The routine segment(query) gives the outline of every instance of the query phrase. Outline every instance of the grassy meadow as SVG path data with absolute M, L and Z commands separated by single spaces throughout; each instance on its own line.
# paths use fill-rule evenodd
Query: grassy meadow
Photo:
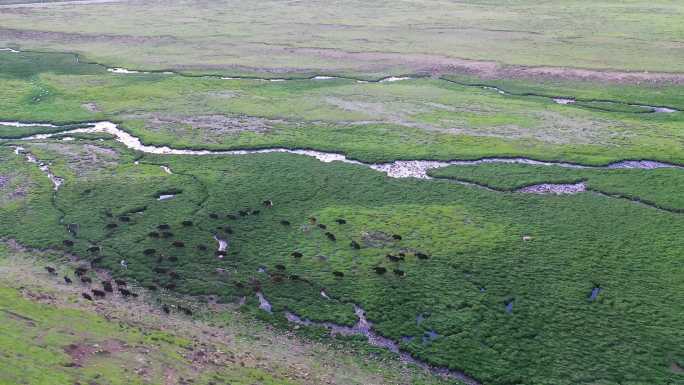
M 560 197 L 490 192 L 445 181 L 394 180 L 361 166 L 336 163 L 325 164 L 309 158 L 285 153 L 226 157 L 136 156 L 109 142 L 82 140 L 71 142 L 50 141 L 25 145 L 40 159 L 50 159 L 53 172 L 67 179 L 52 201 L 49 182 L 28 165 L 23 173 L 44 187 L 34 202 L 15 200 L 0 211 L 0 233 L 29 246 L 63 249 L 110 271 L 116 277 L 134 281 L 149 290 L 199 296 L 214 295 L 221 302 L 233 302 L 245 295 L 247 313 L 287 328 L 282 311 L 289 310 L 313 320 L 354 324 L 353 303 L 362 306 L 380 334 L 401 342 L 402 348 L 431 363 L 462 370 L 486 384 L 541 383 L 566 384 L 589 383 L 675 383 L 683 379 L 670 368 L 681 364 L 684 342 L 678 322 L 684 312 L 678 260 L 684 247 L 680 234 L 684 230 L 681 216 L 622 200 L 589 194 Z M 261 290 L 274 307 L 272 315 L 258 309 L 254 290 Z M 15 226 L 29 208 L 35 211 L 31 229 Z M 230 241 L 225 257 L 217 257 L 215 236 Z M 79 151 L 89 151 L 90 171 L 81 170 Z M 164 193 L 175 193 L 174 199 L 157 200 Z M 4 156 L 21 164 L 9 148 Z M 589 298 L 594 288 L 601 288 L 596 298 Z M 168 166 L 174 174 L 166 174 L 159 165 Z M 272 200 L 273 207 L 263 207 L 264 200 Z M 622 175 L 637 181 L 642 175 Z M 379 266 L 387 270 L 383 275 L 375 271 Z M 402 258 L 392 262 L 387 254 Z M 75 243 L 64 247 L 65 238 Z M 100 252 L 87 251 L 96 245 Z

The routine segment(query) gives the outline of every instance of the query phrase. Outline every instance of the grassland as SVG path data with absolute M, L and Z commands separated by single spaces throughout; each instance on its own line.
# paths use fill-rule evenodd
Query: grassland
M 499 190 L 506 191 L 513 191 L 526 186 L 547 183 L 576 183 L 580 181 L 585 181 L 589 189 L 601 192 L 610 195 L 620 196 L 650 204 L 665 209 L 677 211 L 684 211 L 684 197 L 679 193 L 679 189 L 684 185 L 684 172 L 680 169 L 662 169 L 650 170 L 628 169 L 571 169 L 554 166 L 540 166 L 513 164 L 482 164 L 471 166 L 453 166 L 429 171 L 431 176 L 475 183 Z
M 0 29 L 0 45 L 34 49 L 79 51 L 89 59 L 122 66 L 156 69 L 175 68 L 201 71 L 248 72 L 319 72 L 385 75 L 391 73 L 460 69 L 491 73 L 498 62 L 504 65 L 544 66 L 643 71 L 677 72 L 684 70 L 681 44 L 684 7 L 677 2 L 663 0 L 619 2 L 604 0 L 587 7 L 585 1 L 541 2 L 528 0 L 451 2 L 438 0 L 396 2 L 380 1 L 369 4 L 363 1 L 302 3 L 264 1 L 257 6 L 238 1 L 207 1 L 199 3 L 183 0 L 159 2 L 142 0 L 99 4 L 57 5 L 29 8 L 4 8 Z
M 193 157 L 143 156 L 135 166 L 133 154 L 114 145 L 118 161 L 98 160 L 99 172 L 79 173 L 73 146 L 110 146 L 105 142 L 78 141 L 24 144 L 40 159 L 51 159 L 53 172 L 68 179 L 51 204 L 49 181 L 37 174 L 34 182 L 44 181 L 43 208 L 31 222 L 46 229 L 40 233 L 13 224 L 28 208 L 40 208 L 37 201 L 2 207 L 0 233 L 27 245 L 60 249 L 65 238 L 75 243 L 64 250 L 90 260 L 120 278 L 134 280 L 146 288 L 197 296 L 214 295 L 223 303 L 246 296 L 245 312 L 286 328 L 282 311 L 288 310 L 314 320 L 354 324 L 353 303 L 363 307 L 379 333 L 402 342 L 402 348 L 431 363 L 461 369 L 486 384 L 534 383 L 565 384 L 590 383 L 681 383 L 681 375 L 671 369 L 682 364 L 683 337 L 678 322 L 684 311 L 678 257 L 683 249 L 681 216 L 607 197 L 590 195 L 559 197 L 488 192 L 443 181 L 393 180 L 360 166 L 324 163 L 296 155 L 274 154 L 231 157 Z M 273 315 L 260 311 L 252 291 L 260 289 L 273 305 Z M 230 241 L 229 251 L 223 260 L 216 257 L 214 234 Z M 167 223 L 173 236 L 159 239 L 147 235 Z M 62 224 L 79 224 L 76 236 L 69 235 Z M 156 196 L 173 189 L 177 196 L 160 202 Z M 392 262 L 385 255 L 405 253 L 404 261 Z M 595 301 L 587 298 L 595 286 L 602 289 Z M 102 248 L 99 256 L 86 251 L 94 244 Z M 422 336 L 433 330 L 438 338 L 422 341 Z M 372 268 L 382 266 L 389 271 L 378 276 Z M 158 165 L 169 166 L 174 174 L 165 174 Z M 261 206 L 269 198 L 275 203 L 271 209 Z M 324 233 L 333 232 L 337 241 L 330 241 Z M 126 259 L 129 268 L 123 270 L 118 262 Z M 427 260 L 417 259 L 417 252 L 430 256 Z M 362 246 L 357 250 L 350 246 L 352 239 Z M 303 258 L 291 257 L 294 250 L 303 253 Z M 505 304 L 513 302 L 512 312 L 507 314 Z M 184 247 L 173 247 L 173 241 L 182 241 Z M 402 277 L 393 273 L 394 268 L 406 273 Z M 331 299 L 319 295 L 322 288 Z
M 147 293 L 138 299 L 128 299 L 112 296 L 105 301 L 90 302 L 80 297 L 84 287 L 64 284 L 61 277 L 48 274 L 43 267 L 47 265 L 57 266 L 60 273 L 66 273 L 79 264 L 68 261 L 59 251 L 24 250 L 11 242 L 0 245 L 0 356 L 0 384 L 67 385 L 82 383 L 107 385 L 124 384 L 179 384 L 183 383 L 251 385 L 284 384 L 319 384 L 323 382 L 334 384 L 404 383 L 430 385 L 447 384 L 379 355 L 356 357 L 347 352 L 349 343 L 333 341 L 313 342 L 309 339 L 275 331 L 239 313 L 236 305 L 193 304 L 197 312 L 193 318 L 176 313 L 165 314 L 158 302 L 162 299 L 168 304 L 174 297 Z M 175 298 L 176 303 L 184 303 L 182 298 Z
M 224 80 L 216 78 L 155 74 L 112 75 L 102 67 L 76 62 L 72 56 L 29 53 L 0 53 L 2 57 L 0 116 L 4 119 L 68 123 L 106 119 L 121 123 L 123 128 L 150 144 L 190 148 L 228 149 L 274 147 L 307 148 L 339 152 L 364 161 L 383 161 L 397 159 L 447 159 L 495 156 L 525 156 L 543 159 L 602 164 L 625 158 L 658 160 L 683 164 L 682 113 L 656 114 L 593 110 L 580 106 L 561 106 L 548 99 L 534 96 L 501 95 L 494 91 L 451 83 L 438 79 L 419 79 L 390 83 L 359 83 L 351 79 L 270 82 L 258 80 Z M 646 89 L 640 94 L 627 86 L 607 87 L 602 94 L 589 94 L 583 82 L 576 87 L 588 97 L 613 97 L 628 88 L 635 102 L 684 108 L 674 86 Z M 537 91 L 544 85 L 527 84 Z M 552 95 L 558 89 L 551 87 L 547 92 Z

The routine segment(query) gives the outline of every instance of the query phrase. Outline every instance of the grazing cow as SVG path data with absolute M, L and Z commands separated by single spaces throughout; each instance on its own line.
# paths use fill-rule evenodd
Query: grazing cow
M 239 210 L 238 214 L 242 217 L 243 217 L 248 215 L 248 210 Z
M 267 208 L 271 208 L 273 206 L 273 202 L 270 200 L 266 200 L 262 202 L 263 206 Z
M 188 227 L 193 226 L 193 222 L 189 220 L 186 220 L 182 222 L 182 225 Z
M 193 314 L 193 312 L 188 308 L 183 307 L 179 307 L 179 308 L 185 315 L 192 316 Z
M 286 268 L 285 266 L 281 264 L 277 264 L 276 266 L 275 264 L 275 268 L 282 271 L 287 269 Z
M 286 220 L 282 220 L 280 221 L 281 225 L 287 226 L 289 226 L 292 224 L 288 221 Z
M 394 269 L 393 271 L 395 275 L 402 277 L 406 275 L 406 273 L 402 270 L 398 269 Z
M 397 234 L 394 234 L 393 236 L 392 234 L 392 238 L 395 240 L 402 240 L 402 236 Z
M 172 290 L 176 288 L 176 284 L 174 283 L 169 283 L 165 285 L 164 288 L 169 289 L 167 290 Z
M 300 277 L 298 275 L 294 274 L 293 274 L 289 276 L 290 279 L 295 281 L 300 279 Z
M 93 301 L 93 298 L 87 293 L 81 293 L 82 297 L 88 300 Z
M 404 260 L 404 258 L 403 257 L 399 257 L 389 254 L 386 255 L 386 256 L 390 261 L 394 262 L 398 262 Z
M 74 243 L 72 240 L 64 240 L 63 243 L 64 246 L 71 247 L 75 244 Z
M 92 291 L 93 295 L 97 298 L 105 298 L 106 295 L 104 291 L 97 289 L 93 289 Z
M 106 225 L 106 228 L 110 229 L 114 229 L 118 227 L 119 226 L 115 223 L 110 223 Z
M 154 255 L 156 253 L 156 249 L 150 248 L 149 249 L 145 249 L 143 252 L 144 255 L 149 256 Z
M 218 214 L 214 213 L 210 213 L 209 216 L 212 219 L 217 219 L 219 218 Z
M 115 283 L 119 286 L 125 286 L 128 284 L 123 280 L 119 279 L 115 279 Z
M 166 239 L 170 238 L 174 236 L 175 235 L 171 232 L 165 231 L 167 232 L 162 232 L 161 237 Z
M 166 274 L 168 271 L 168 269 L 161 267 L 156 267 L 152 270 L 155 272 L 159 274 Z
M 118 290 L 121 295 L 125 297 L 131 296 L 131 291 L 127 290 L 127 289 L 119 287 Z
M 344 224 L 346 224 L 346 220 L 344 219 L 339 218 L 334 221 L 341 225 Z
M 67 276 L 65 276 L 63 277 L 66 284 L 71 284 L 72 282 L 72 280 Z
M 79 276 L 79 277 L 85 274 L 88 270 L 88 268 L 82 266 L 77 268 L 74 271 L 75 275 Z
M 235 282 L 235 286 L 240 289 L 244 288 L 246 286 L 241 282 Z
M 280 283 L 284 281 L 284 276 L 281 274 L 277 274 L 271 274 L 271 278 L 272 282 L 276 283 Z M 254 291 L 258 291 L 260 290 L 256 290 Z
M 429 258 L 428 255 L 427 255 L 423 253 L 419 252 L 415 254 L 417 258 L 422 259 L 420 260 L 425 260 Z
M 102 261 L 104 257 L 102 256 L 95 258 L 91 261 L 91 266 L 94 266 L 98 264 Z
M 339 278 L 344 277 L 344 273 L 339 271 L 334 271 L 333 274 L 334 276 L 339 277 Z
M 236 215 L 232 214 L 227 214 L 226 217 L 227 219 L 232 220 L 236 220 L 239 218 Z
M 251 213 L 253 215 L 258 215 L 260 214 L 260 210 L 252 210 Z
M 322 229 L 327 229 L 327 226 L 324 224 L 318 224 L 318 227 Z
M 79 225 L 75 223 L 71 223 L 66 226 L 67 227 L 67 231 L 73 235 L 73 236 L 77 236 L 79 228 Z
M 381 275 L 386 273 L 387 269 L 384 267 L 375 267 L 373 268 L 376 273 Z
M 161 224 L 157 226 L 157 229 L 162 230 L 166 230 L 170 229 L 170 225 L 166 224 Z
M 400 252 L 397 254 L 401 257 L 405 257 L 407 255 L 403 252 Z
M 81 282 L 86 284 L 90 284 L 92 283 L 92 279 L 89 277 L 85 276 L 81 276 L 80 278 Z
M 217 251 L 216 250 L 215 255 L 218 257 L 222 258 L 226 256 L 227 256 L 227 252 L 225 251 Z
M 46 266 L 45 269 L 48 273 L 52 275 L 56 275 L 56 269 L 52 267 L 48 266 Z
M 158 232 L 154 231 L 149 233 L 148 232 L 148 236 L 152 238 L 159 238 L 160 236 L 160 234 Z
M 290 255 L 293 256 L 295 258 L 300 258 L 304 255 L 300 252 L 295 251 Z
M 361 248 L 360 244 L 357 242 L 353 240 L 352 240 L 350 244 L 353 249 L 357 249 L 357 250 Z
M 174 271 L 171 271 L 167 274 L 173 279 L 177 279 L 179 278 L 179 274 L 178 273 Z
M 170 309 L 168 305 L 164 304 L 162 307 L 163 312 L 167 314 L 171 313 L 170 312 Z
M 183 241 L 181 241 L 177 240 L 172 243 L 172 244 L 174 247 L 178 247 L 179 248 L 185 247 L 185 245 Z
M 317 220 L 315 217 L 310 217 L 308 218 L 311 224 L 315 224 Z
M 206 245 L 202 244 L 201 244 L 197 246 L 198 250 L 203 251 L 209 250 L 208 249 L 208 247 Z
M 97 253 L 101 251 L 101 250 L 99 246 L 93 246 L 87 249 L 87 251 L 91 253 Z
M 326 232 L 325 234 L 328 239 L 332 241 L 336 241 L 336 239 L 335 235 L 330 232 Z
M 104 291 L 111 293 L 113 292 L 113 287 L 110 281 L 102 281 L 102 284 Z
M 120 216 L 119 219 L 122 222 L 130 222 L 130 217 L 126 216 Z

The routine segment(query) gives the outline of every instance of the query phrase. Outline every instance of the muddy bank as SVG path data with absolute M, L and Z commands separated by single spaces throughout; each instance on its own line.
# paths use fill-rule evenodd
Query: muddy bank
M 574 194 L 587 191 L 586 184 L 585 182 L 580 182 L 575 184 L 542 184 L 526 186 L 515 191 L 521 193 L 542 194 Z

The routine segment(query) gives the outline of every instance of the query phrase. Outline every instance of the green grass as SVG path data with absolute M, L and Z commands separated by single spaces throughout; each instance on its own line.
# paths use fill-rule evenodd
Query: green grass
M 87 75 L 69 74 L 69 67 L 55 66 L 56 70 L 25 76 L 20 72 L 8 72 L 6 78 L 0 81 L 0 115 L 5 119 L 70 123 L 106 119 L 113 120 L 148 144 L 169 145 L 177 147 L 223 149 L 267 147 L 311 148 L 345 153 L 351 157 L 367 161 L 384 161 L 398 159 L 468 159 L 492 156 L 526 156 L 541 159 L 603 164 L 625 158 L 655 159 L 684 164 L 680 143 L 682 139 L 682 113 L 666 114 L 645 114 L 589 110 L 579 106 L 560 106 L 547 99 L 521 96 L 502 96 L 494 92 L 432 79 L 423 79 L 393 83 L 357 83 L 352 80 L 312 81 L 308 80 L 274 83 L 255 80 L 222 80 L 215 78 L 195 78 L 158 74 L 119 75 L 106 73 Z M 10 54 L 30 65 L 32 56 L 21 59 L 23 54 Z M 657 93 L 645 92 L 644 100 L 654 98 Z M 672 96 L 672 105 L 679 100 Z
M 352 302 L 362 306 L 381 334 L 399 340 L 403 335 L 417 338 L 401 346 L 429 362 L 461 369 L 488 384 L 531 383 L 575 384 L 580 383 L 677 383 L 681 376 L 669 370 L 672 362 L 682 363 L 684 341 L 677 325 L 683 314 L 678 257 L 683 246 L 680 234 L 684 229 L 681 215 L 662 212 L 623 200 L 586 194 L 567 197 L 504 194 L 456 185 L 447 181 L 394 180 L 360 166 L 335 163 L 324 164 L 305 157 L 282 154 L 229 157 L 143 157 L 140 166 L 122 154 L 120 165 L 98 175 L 69 176 L 56 198 L 56 206 L 65 213 L 64 223 L 79 223 L 80 231 L 70 252 L 92 259 L 86 248 L 96 243 L 104 249 L 97 265 L 148 287 L 167 287 L 182 294 L 214 294 L 226 301 L 245 295 L 250 313 L 284 326 L 281 311 L 287 309 L 316 320 L 353 324 Z M 13 227 L 11 210 L 0 213 L 0 235 L 16 237 L 22 243 L 58 248 L 68 235 L 47 207 L 33 225 L 55 228 L 38 239 L 33 231 Z M 254 286 L 258 285 L 275 307 L 273 316 L 256 309 Z M 230 252 L 222 261 L 215 256 L 213 234 L 230 239 Z M 169 224 L 174 237 L 156 240 L 146 235 L 160 224 Z M 183 191 L 175 199 L 159 202 L 154 194 L 173 188 Z M 282 282 L 256 270 L 262 266 L 275 273 L 279 264 L 286 266 Z M 232 220 L 225 215 L 250 208 L 261 212 Z M 53 169 L 68 170 L 66 157 L 53 156 Z M 441 336 L 429 343 L 421 343 L 422 334 L 433 329 Z M 384 256 L 405 250 L 405 262 L 393 263 Z M 587 300 L 595 284 L 603 289 L 596 301 Z M 308 223 L 312 215 L 329 228 L 322 230 Z M 514 299 L 513 313 L 507 315 L 503 303 Z M 165 175 L 157 164 L 168 164 L 175 174 Z M 387 275 L 373 273 L 375 265 L 389 268 Z M 260 207 L 264 199 L 273 199 L 274 208 Z M 323 287 L 334 300 L 326 300 L 318 294 Z M 429 260 L 416 259 L 415 251 L 429 254 Z M 395 267 L 407 272 L 404 278 L 392 274 Z M 349 247 L 352 239 L 363 245 L 359 251 Z M 172 247 L 172 240 L 183 240 L 185 248 Z M 305 254 L 300 260 L 289 256 L 294 250 Z M 335 233 L 336 242 L 326 239 L 325 231 Z M 430 316 L 417 325 L 416 317 L 422 313 Z M 142 251 L 154 247 L 155 255 L 147 256 Z M 128 270 L 120 268 L 120 259 L 128 261 Z M 107 223 L 117 223 L 117 229 L 106 230 Z M 131 218 L 127 223 L 118 219 L 123 213 Z M 345 218 L 346 225 L 335 224 L 336 218 Z M 287 279 L 292 273 L 307 281 Z M 391 234 L 401 234 L 402 240 L 391 240 Z M 334 277 L 334 270 L 345 273 L 343 278 Z M 197 250 L 199 244 L 208 245 L 208 251 Z M 188 228 L 181 221 L 194 221 Z
M 684 184 L 684 172 L 680 169 L 671 169 L 667 168 L 651 170 L 627 169 L 571 169 L 558 166 L 540 166 L 517 164 L 494 164 L 490 163 L 470 166 L 452 166 L 432 170 L 428 173 L 434 177 L 459 180 L 480 184 L 499 190 L 512 191 L 527 186 L 545 183 L 576 183 L 580 181 L 586 181 L 588 188 L 608 194 L 629 198 L 670 210 L 684 211 L 684 197 L 679 192 L 680 187 Z
M 485 0 L 465 2 L 448 2 L 439 0 L 402 2 L 378 1 L 371 4 L 363 1 L 308 3 L 261 2 L 257 8 L 235 0 L 209 3 L 199 7 L 186 0 L 174 0 L 161 3 L 146 1 L 123 3 L 32 8 L 25 12 L 5 12 L 0 27 L 21 31 L 6 34 L 0 41 L 0 46 L 15 45 L 25 48 L 56 50 L 75 50 L 86 54 L 87 58 L 113 65 L 154 69 L 175 68 L 205 72 L 327 72 L 372 75 L 396 74 L 448 66 L 443 63 L 454 58 L 494 61 L 506 65 L 544 65 L 618 70 L 682 72 L 684 65 L 678 43 L 682 38 L 684 9 L 681 3 L 664 0 L 623 2 L 603 0 L 587 5 L 585 1 L 577 0 L 557 2 Z

